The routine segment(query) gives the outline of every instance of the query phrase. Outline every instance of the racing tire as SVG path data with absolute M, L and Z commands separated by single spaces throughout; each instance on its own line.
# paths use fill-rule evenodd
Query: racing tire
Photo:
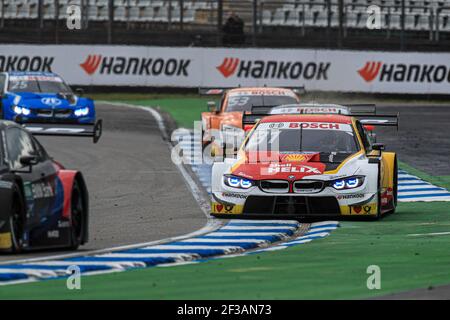
M 25 203 L 23 195 L 18 185 L 16 183 L 13 188 L 13 199 L 10 218 L 9 217 L 9 221 L 11 236 L 11 252 L 16 253 L 22 251 L 22 238 L 24 230 L 25 222 Z
M 75 179 L 72 190 L 71 203 L 71 233 L 70 250 L 77 250 L 81 244 L 83 239 L 85 230 L 84 229 L 85 224 L 86 212 L 85 202 L 83 190 L 78 180 L 79 179 Z

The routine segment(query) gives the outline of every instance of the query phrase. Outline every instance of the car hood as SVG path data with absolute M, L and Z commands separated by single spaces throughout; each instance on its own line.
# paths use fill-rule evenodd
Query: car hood
M 268 152 L 246 152 L 240 154 L 240 156 L 235 164 L 231 169 L 232 174 L 256 180 L 266 179 L 295 180 L 302 179 L 309 176 L 320 175 L 326 171 L 335 169 L 350 155 L 334 155 L 330 162 L 330 154 L 316 153 L 290 153 Z
M 63 108 L 67 108 L 71 109 L 76 108 L 78 97 L 72 94 L 60 94 L 38 93 L 16 93 L 11 95 L 15 105 L 32 109 Z

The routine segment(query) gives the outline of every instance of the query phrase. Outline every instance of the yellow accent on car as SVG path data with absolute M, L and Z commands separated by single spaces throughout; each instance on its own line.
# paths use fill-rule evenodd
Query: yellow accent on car
M 12 233 L 8 232 L 6 233 L 0 233 L 0 249 L 8 249 L 12 247 L 11 234 Z
M 223 204 L 215 202 L 211 202 L 211 213 L 216 214 L 242 214 L 243 210 L 243 206 L 241 205 L 231 205 Z
M 347 215 L 357 216 L 376 215 L 377 213 L 377 204 L 375 203 L 369 203 L 364 205 L 356 206 L 347 206 L 349 205 L 344 206 L 340 206 L 341 214 L 342 215 L 344 215 L 349 216 Z
M 363 150 L 360 151 L 346 158 L 337 168 L 333 170 L 325 171 L 324 174 L 334 174 L 338 173 L 338 172 L 347 162 L 355 157 L 359 156 L 365 153 L 364 152 Z
M 395 160 L 396 154 L 392 152 L 383 152 L 382 154 L 382 158 L 385 166 L 384 171 L 383 188 L 393 188 L 394 180 L 393 182 L 394 178 Z

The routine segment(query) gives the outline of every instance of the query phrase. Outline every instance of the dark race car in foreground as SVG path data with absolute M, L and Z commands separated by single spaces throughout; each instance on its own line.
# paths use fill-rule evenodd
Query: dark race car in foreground
M 51 158 L 35 137 L 23 127 L 11 121 L 0 121 L 0 252 L 19 252 L 25 250 L 64 247 L 75 249 L 88 241 L 89 198 L 85 181 L 81 172 L 66 169 L 59 163 Z M 44 133 L 38 131 L 34 134 L 57 135 L 76 135 L 75 131 L 63 131 L 58 128 L 54 130 L 50 128 Z M 95 136 L 94 141 L 99 139 L 100 131 L 78 132 L 79 136 Z

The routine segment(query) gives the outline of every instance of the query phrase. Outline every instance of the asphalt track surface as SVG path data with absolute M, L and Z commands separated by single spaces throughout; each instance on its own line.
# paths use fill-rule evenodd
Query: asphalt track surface
M 395 129 L 389 128 L 376 128 L 378 141 L 386 144 L 387 151 L 393 151 L 397 152 L 399 160 L 431 175 L 437 176 L 450 175 L 450 105 L 448 106 L 400 106 L 378 107 L 376 112 L 385 113 L 400 112 L 399 129 L 398 133 Z
M 157 124 L 151 114 L 145 111 L 102 104 L 97 105 L 98 118 L 103 118 L 104 122 L 103 135 L 98 144 L 93 144 L 91 139 L 75 138 L 44 137 L 39 138 L 51 156 L 63 164 L 66 168 L 80 170 L 84 175 L 90 194 L 90 240 L 87 245 L 80 247 L 80 251 L 94 250 L 158 240 L 181 235 L 198 230 L 206 224 L 206 218 L 193 197 L 177 167 L 172 163 L 167 143 L 163 139 Z M 54 250 L 13 255 L 0 255 L 0 262 L 5 261 L 71 253 L 63 250 Z
M 406 106 L 391 106 L 387 107 L 378 107 L 376 112 L 385 113 L 400 112 L 399 131 L 389 128 L 383 128 L 377 129 L 377 141 L 387 144 L 385 149 L 397 152 L 398 159 L 414 167 L 431 175 L 437 176 L 450 175 L 450 106 L 416 106 L 412 107 Z M 406 299 L 450 299 L 450 285 L 444 285 L 444 286 L 425 288 L 378 297 L 373 299 L 401 300 Z

